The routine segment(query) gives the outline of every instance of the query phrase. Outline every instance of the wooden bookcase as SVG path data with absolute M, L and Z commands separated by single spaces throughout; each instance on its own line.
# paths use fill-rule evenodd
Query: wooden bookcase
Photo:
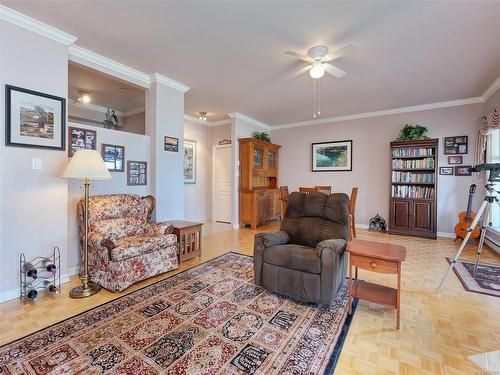
M 257 140 L 253 138 L 239 139 L 240 159 L 240 179 L 239 202 L 240 227 L 248 224 L 254 229 L 260 224 L 279 217 L 281 213 L 278 179 L 279 145 Z
M 395 141 L 390 143 L 390 161 L 391 176 L 389 233 L 429 238 L 436 238 L 437 230 L 437 203 L 438 161 L 438 138 L 412 141 Z

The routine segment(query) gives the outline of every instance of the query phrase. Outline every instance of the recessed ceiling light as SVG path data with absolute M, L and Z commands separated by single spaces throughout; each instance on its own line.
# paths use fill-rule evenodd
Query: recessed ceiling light
M 89 92 L 82 90 L 80 90 L 78 91 L 79 95 L 78 101 L 82 102 L 82 103 L 86 104 L 90 103 L 91 99 Z

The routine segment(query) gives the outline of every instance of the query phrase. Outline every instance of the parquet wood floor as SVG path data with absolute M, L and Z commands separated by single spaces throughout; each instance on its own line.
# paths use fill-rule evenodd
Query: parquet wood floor
M 400 332 L 395 329 L 395 312 L 391 309 L 361 301 L 356 312 L 336 370 L 335 374 L 383 375 L 400 374 L 486 374 L 466 358 L 470 355 L 500 349 L 500 299 L 490 296 L 465 291 L 455 275 L 451 272 L 441 293 L 436 296 L 435 289 L 447 266 L 445 256 L 453 256 L 460 244 L 449 239 L 430 240 L 388 235 L 359 230 L 357 238 L 399 244 L 407 247 L 407 259 L 402 266 L 402 311 Z M 21 303 L 17 299 L 0 304 L 0 344 L 6 343 L 125 294 L 113 293 L 103 290 L 93 297 L 75 301 L 68 297 L 68 290 L 79 283 L 78 277 L 72 277 L 70 282 L 64 285 L 60 295 L 43 296 L 35 303 Z M 278 224 L 269 224 L 255 231 L 248 229 L 229 230 L 204 237 L 202 257 L 183 263 L 178 270 L 149 279 L 128 289 L 127 293 L 160 280 L 231 250 L 252 255 L 254 234 L 258 232 L 276 230 Z M 360 271 L 360 278 L 395 286 L 395 276 Z M 488 249 L 482 257 L 483 261 L 500 264 L 500 257 Z M 464 252 L 463 258 L 473 259 L 475 255 L 475 245 L 469 245 Z

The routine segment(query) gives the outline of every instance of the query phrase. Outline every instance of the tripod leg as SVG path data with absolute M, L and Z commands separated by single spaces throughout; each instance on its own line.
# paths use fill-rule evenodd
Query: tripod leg
M 480 239 L 476 254 L 476 259 L 473 271 L 473 277 L 476 277 L 478 265 L 479 263 L 480 257 L 482 253 L 487 227 L 492 223 L 490 223 L 491 207 L 491 203 L 488 203 L 487 207 L 486 207 L 481 227 L 481 232 Z
M 449 272 L 454 266 L 456 262 L 460 256 L 466 245 L 472 233 L 472 229 L 476 226 L 480 219 L 480 218 L 488 203 L 485 199 L 481 205 L 480 209 L 479 209 L 477 214 L 470 226 L 464 239 L 461 244 L 459 249 L 452 260 L 449 266 L 439 284 L 438 288 L 436 289 L 436 293 L 439 293 Z

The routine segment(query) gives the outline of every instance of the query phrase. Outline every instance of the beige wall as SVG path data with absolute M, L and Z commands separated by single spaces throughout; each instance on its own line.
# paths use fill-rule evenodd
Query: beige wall
M 299 186 L 332 185 L 334 192 L 344 192 L 349 194 L 353 186 L 359 186 L 357 206 L 357 224 L 368 224 L 369 219 L 378 213 L 388 220 L 390 179 L 389 142 L 397 138 L 399 131 L 405 123 L 417 123 L 428 126 L 430 138 L 439 138 L 439 166 L 447 166 L 447 157 L 443 153 L 443 137 L 448 136 L 469 135 L 469 147 L 468 154 L 464 156 L 464 164 L 472 164 L 475 146 L 475 131 L 478 117 L 483 113 L 483 104 L 470 105 L 348 121 L 336 122 L 329 124 L 284 129 L 272 131 L 273 142 L 282 145 L 280 152 L 280 184 L 289 186 L 291 191 L 297 190 Z M 465 208 L 468 189 L 473 177 L 438 176 L 438 232 L 452 232 L 457 219 L 457 213 Z M 353 140 L 353 172 L 311 172 L 311 142 Z M 476 200 L 475 209 L 480 202 Z

